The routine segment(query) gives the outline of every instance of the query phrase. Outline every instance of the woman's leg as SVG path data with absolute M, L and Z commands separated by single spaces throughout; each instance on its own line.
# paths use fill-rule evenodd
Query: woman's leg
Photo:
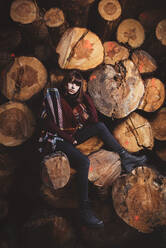
M 64 152 L 67 156 L 69 160 L 70 166 L 76 170 L 77 172 L 78 188 L 80 201 L 87 200 L 88 200 L 88 177 L 89 165 L 90 163 L 88 157 L 83 154 L 76 148 L 70 143 L 66 141 L 57 141 L 56 150 L 58 150 Z
M 125 150 L 117 141 L 111 133 L 107 127 L 103 122 L 98 122 L 88 126 L 82 129 L 77 131 L 75 137 L 78 142 L 81 143 L 87 139 L 91 137 L 96 135 L 101 138 L 101 139 L 104 143 L 106 146 L 108 150 L 112 150 L 116 152 L 120 155 L 121 159 L 122 167 L 127 171 L 125 172 L 129 172 L 137 166 L 139 165 L 143 165 L 147 160 L 146 156 L 145 155 L 137 157 L 137 156 L 132 155 Z
M 80 205 L 80 221 L 84 224 L 93 227 L 103 227 L 103 221 L 102 221 L 95 217 L 92 211 L 91 210 L 88 197 L 88 174 L 90 162 L 88 158 L 88 157 L 83 154 L 76 148 L 73 145 L 66 141 L 57 141 L 57 144 L 56 149 L 61 151 L 65 153 L 67 156 L 69 160 L 70 164 L 70 166 L 77 170 L 78 189 Z

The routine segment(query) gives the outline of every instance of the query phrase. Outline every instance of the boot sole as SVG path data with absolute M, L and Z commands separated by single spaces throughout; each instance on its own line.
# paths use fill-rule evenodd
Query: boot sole
M 93 224 L 95 225 L 91 224 L 82 223 L 82 226 L 86 226 L 85 227 L 97 229 L 104 228 L 104 223 L 100 224 Z

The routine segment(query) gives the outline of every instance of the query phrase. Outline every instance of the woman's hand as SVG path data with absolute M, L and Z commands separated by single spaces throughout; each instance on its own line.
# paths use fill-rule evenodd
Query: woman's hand
M 77 144 L 77 140 L 74 140 L 73 143 L 73 145 L 76 145 Z

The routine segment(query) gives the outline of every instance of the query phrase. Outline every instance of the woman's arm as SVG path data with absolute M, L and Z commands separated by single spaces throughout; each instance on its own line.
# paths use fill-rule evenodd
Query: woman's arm
M 88 120 L 88 121 L 96 123 L 97 121 L 98 123 L 98 117 L 96 109 L 92 99 L 91 98 L 87 93 L 84 93 L 85 100 L 87 104 L 86 104 L 88 108 L 88 113 L 89 111 L 90 116 Z
M 56 133 L 61 137 L 65 139 L 63 140 L 66 140 L 71 143 L 73 143 L 75 139 L 74 139 L 72 135 L 68 134 L 64 131 L 60 129 L 56 124 L 55 126 L 55 123 L 49 119 L 47 118 L 49 117 L 44 117 L 46 118 L 41 118 L 40 122 L 40 126 L 42 130 L 43 129 L 47 131 L 50 131 L 52 133 Z

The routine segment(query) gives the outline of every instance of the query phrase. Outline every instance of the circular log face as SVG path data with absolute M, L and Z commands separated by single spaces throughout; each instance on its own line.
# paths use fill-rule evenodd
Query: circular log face
M 166 224 L 166 179 L 157 174 L 155 171 L 150 168 L 146 167 L 138 167 L 129 174 L 127 176 L 118 178 L 114 183 L 112 189 L 112 194 L 114 207 L 117 214 L 129 225 L 135 228 L 144 233 L 149 233 L 153 231 L 155 227 Z
M 64 154 L 60 152 L 59 153 L 57 152 L 45 157 L 43 161 L 42 174 L 42 179 L 44 183 L 45 184 L 50 187 L 51 187 L 56 190 L 57 189 L 64 187 L 67 183 L 70 177 L 70 167 L 69 162 L 65 154 Z
M 135 51 L 132 55 L 132 61 L 134 62 L 138 69 L 140 73 L 149 73 L 155 71 L 157 69 L 157 65 L 155 59 L 149 54 L 145 51 L 143 50 L 139 50 Z
M 121 6 L 118 1 L 119 0 L 101 0 L 99 3 L 98 8 L 100 15 L 106 20 L 111 21 L 115 20 L 120 16 L 122 11 Z
M 66 69 L 74 69 L 87 70 L 93 68 L 97 66 L 103 62 L 104 54 L 104 50 L 101 42 L 97 35 L 88 30 L 84 28 L 80 28 L 74 27 L 76 28 L 71 28 L 66 31 L 62 37 L 55 51 L 59 54 L 59 58 L 58 62 L 61 68 Z
M 9 70 L 5 72 L 5 77 L 3 81 L 1 86 L 2 92 L 7 98 L 11 100 L 24 101 L 29 99 L 35 94 L 39 92 L 44 86 L 47 81 L 47 72 L 44 66 L 39 60 L 34 57 L 27 57 L 21 56 L 23 57 L 17 57 Z
M 162 141 L 166 140 L 166 108 L 164 107 L 160 109 L 156 114 L 156 115 L 153 120 L 150 120 L 150 124 L 151 124 L 154 136 L 157 140 L 161 140 Z
M 58 27 L 63 24 L 65 20 L 64 16 L 63 11 L 58 8 L 52 8 L 47 11 L 46 12 L 44 16 L 44 20 L 45 20 L 47 26 L 52 27 Z
M 145 118 L 134 112 L 128 116 L 128 118 L 123 121 L 118 125 L 116 127 L 113 132 L 113 133 L 115 137 L 121 145 L 131 152 L 136 152 L 146 147 L 148 149 L 152 149 L 154 145 L 154 140 L 151 126 L 150 124 Z
M 34 131 L 35 125 L 35 120 L 32 113 L 28 107 L 24 104 L 16 102 L 9 102 L 2 105 L 0 105 L 0 143 L 6 146 L 16 146 L 21 144 L 31 137 Z
M 161 41 L 162 44 L 166 46 L 166 19 L 165 19 L 161 21 L 160 21 L 157 26 L 156 29 L 156 35 L 157 39 Z
M 118 178 L 121 172 L 121 163 L 118 154 L 114 152 L 108 151 L 101 149 L 99 151 L 88 156 L 90 160 L 90 166 L 89 170 L 88 179 L 92 182 L 97 186 L 101 186 L 101 187 L 105 186 L 106 187 L 111 185 L 116 178 Z
M 97 109 L 103 114 L 109 117 L 122 118 L 128 115 L 138 107 L 140 100 L 144 93 L 144 85 L 139 73 L 134 63 L 130 60 L 126 60 L 121 65 L 117 65 L 115 69 L 109 65 L 104 66 L 96 70 L 91 74 L 90 79 L 88 83 L 88 90 L 92 98 Z
M 24 24 L 33 23 L 31 22 L 35 21 L 37 14 L 37 9 L 35 3 L 31 1 L 27 0 L 16 0 L 12 2 L 10 10 L 10 15 L 12 20 L 16 22 L 18 22 Z
M 122 60 L 128 59 L 129 55 L 129 53 L 128 49 L 123 46 L 119 45 L 117 42 L 113 41 L 108 41 L 103 44 L 104 48 L 104 55 L 105 53 L 104 59 L 104 63 L 106 64 L 110 64 L 114 65 L 118 62 Z
M 145 93 L 143 99 L 142 99 L 140 104 L 138 108 L 141 109 L 142 109 L 147 112 L 153 112 L 160 108 L 164 102 L 165 98 L 165 89 L 164 85 L 159 79 L 155 78 L 150 78 L 152 79 L 146 79 L 145 82 Z
M 118 41 L 123 43 L 127 43 L 133 48 L 139 47 L 143 44 L 145 37 L 143 26 L 136 20 L 134 19 L 124 19 L 119 25 L 117 31 L 117 39 Z

